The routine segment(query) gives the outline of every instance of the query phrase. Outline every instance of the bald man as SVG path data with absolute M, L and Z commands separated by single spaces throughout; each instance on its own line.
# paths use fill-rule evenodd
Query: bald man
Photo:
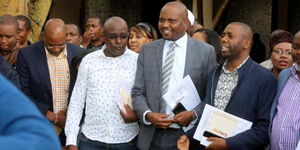
M 242 118 L 252 122 L 253 124 L 251 129 L 231 137 L 223 139 L 210 137 L 208 140 L 213 142 L 205 148 L 211 150 L 263 150 L 268 143 L 268 130 L 270 111 L 272 102 L 276 93 L 277 82 L 273 74 L 256 63 L 248 56 L 252 45 L 252 30 L 248 25 L 238 22 L 233 22 L 226 26 L 226 27 L 222 34 L 221 43 L 222 47 L 221 51 L 222 55 L 226 59 L 225 63 L 218 66 L 214 70 L 210 75 L 207 84 L 206 97 L 203 104 L 208 104 L 231 114 Z
M 126 22 L 120 17 L 110 17 L 104 24 L 104 39 L 106 47 L 85 56 L 80 65 L 76 83 L 74 87 L 68 110 L 66 126 L 67 146 L 67 150 L 79 150 L 97 149 L 136 150 L 136 138 L 138 131 L 137 116 L 129 105 L 120 105 L 124 108 L 124 112 L 120 111 L 118 103 L 120 100 L 120 94 L 115 91 L 119 91 L 118 83 L 121 81 L 127 83 L 129 87 L 133 86 L 136 68 L 138 54 L 126 48 L 128 37 L 128 27 Z M 82 117 L 84 106 L 85 108 L 85 115 L 83 123 L 80 129 L 80 121 Z
M 17 65 L 17 70 L 20 76 L 20 81 L 22 90 L 36 105 L 43 114 L 52 122 L 56 129 L 58 135 L 60 135 L 62 144 L 64 144 L 63 130 L 66 118 L 66 112 L 69 94 L 69 85 L 74 85 L 72 80 L 69 67 L 72 59 L 81 53 L 84 50 L 67 43 L 66 42 L 66 36 L 67 38 L 65 23 L 60 19 L 54 18 L 47 21 L 44 28 L 44 34 L 43 41 L 38 42 L 27 47 L 21 49 L 18 56 Z
M 188 25 L 187 12 L 186 6 L 179 2 L 168 2 L 161 10 L 159 18 L 158 27 L 163 37 L 163 38 L 142 47 L 141 52 L 139 55 L 137 66 L 137 71 L 135 80 L 135 84 L 132 90 L 133 104 L 135 111 L 142 122 L 140 126 L 138 141 L 138 148 L 145 150 L 151 149 L 156 150 L 161 150 L 176 149 L 176 142 L 180 135 L 185 134 L 181 127 L 185 127 L 193 124 L 192 121 L 197 122 L 197 114 L 199 114 L 200 106 L 195 107 L 195 109 L 190 111 L 185 111 L 175 114 L 173 113 L 171 108 L 165 103 L 162 97 L 166 92 L 182 80 L 188 75 L 190 76 L 202 100 L 205 96 L 205 88 L 207 77 L 207 75 L 216 65 L 215 53 L 213 47 L 199 42 L 191 38 L 187 35 L 186 30 Z

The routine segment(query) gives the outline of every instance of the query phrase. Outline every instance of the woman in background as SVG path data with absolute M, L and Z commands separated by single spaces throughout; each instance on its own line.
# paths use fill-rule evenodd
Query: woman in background
M 221 44 L 219 36 L 215 31 L 203 28 L 196 30 L 192 36 L 193 38 L 205 43 L 212 45 L 214 47 L 216 54 L 217 62 L 218 64 L 222 64 L 224 61 L 223 57 L 221 55 Z
M 138 53 L 139 53 L 141 48 L 143 45 L 153 41 L 157 39 L 157 33 L 153 26 L 147 23 L 141 22 L 143 23 L 138 23 L 138 24 L 130 28 L 130 32 L 128 45 L 129 49 L 130 49 Z
M 270 58 L 273 66 L 271 69 L 271 70 L 275 76 L 277 78 L 279 74 L 282 70 L 292 66 L 293 62 L 292 55 L 291 57 L 292 49 L 292 35 L 290 32 L 282 30 L 283 31 L 272 33 L 271 36 L 269 43 L 270 51 Z

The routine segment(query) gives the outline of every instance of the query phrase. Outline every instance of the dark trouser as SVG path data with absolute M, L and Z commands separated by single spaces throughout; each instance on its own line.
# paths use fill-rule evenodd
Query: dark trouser
M 174 128 L 162 129 L 156 128 L 155 134 L 154 135 L 150 146 L 150 150 L 177 150 L 177 140 L 178 140 L 180 136 L 184 134 L 184 131 L 181 129 L 172 129 Z
M 92 140 L 87 138 L 82 132 L 78 137 L 78 149 L 81 150 L 138 150 L 136 146 L 136 144 L 137 138 L 135 138 L 131 141 L 127 143 L 113 144 L 109 144 L 97 141 Z
M 197 127 L 197 124 L 195 127 L 191 129 L 187 132 L 186 133 L 186 134 L 190 141 L 190 145 L 189 150 L 204 150 L 205 148 L 206 147 L 202 145 L 201 146 L 200 141 L 194 139 L 193 137 Z

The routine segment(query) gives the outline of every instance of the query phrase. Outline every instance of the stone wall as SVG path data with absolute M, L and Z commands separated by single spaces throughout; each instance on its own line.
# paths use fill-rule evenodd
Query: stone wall
M 85 12 L 86 16 L 85 17 L 85 21 L 88 17 L 93 16 L 99 16 L 102 20 L 106 20 L 108 18 L 112 16 L 119 16 L 126 20 L 129 26 L 130 26 L 137 23 L 141 21 L 142 5 L 141 0 L 87 0 L 85 1 L 86 7 Z
M 234 0 L 230 1 L 227 9 L 223 15 L 223 17 L 216 28 L 217 33 L 221 33 L 224 28 L 231 22 L 237 21 L 246 23 L 252 27 L 254 33 L 256 32 L 260 34 L 262 40 L 266 47 L 266 50 L 268 50 L 267 45 L 269 39 L 269 35 L 271 31 L 271 27 L 272 7 L 272 0 Z
M 295 34 L 296 32 L 300 30 L 300 15 L 299 11 L 300 1 L 298 0 L 290 0 L 289 2 L 289 6 L 288 10 L 289 14 L 288 19 L 288 30 L 293 33 Z

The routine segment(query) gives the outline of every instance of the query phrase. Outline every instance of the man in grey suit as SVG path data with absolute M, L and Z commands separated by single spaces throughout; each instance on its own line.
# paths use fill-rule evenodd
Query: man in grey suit
M 196 119 L 200 109 L 200 105 L 196 107 L 193 111 L 184 111 L 175 115 L 172 112 L 171 108 L 167 106 L 161 96 L 174 86 L 187 75 L 189 75 L 194 83 L 201 98 L 203 99 L 205 90 L 207 74 L 216 66 L 216 61 L 213 47 L 203 43 L 194 40 L 187 35 L 186 30 L 188 24 L 186 7 L 181 2 L 169 2 L 161 9 L 158 26 L 163 38 L 143 46 L 138 59 L 136 76 L 135 80 L 135 84 L 132 90 L 133 102 L 134 108 L 138 116 L 142 120 L 138 137 L 138 148 L 145 150 L 151 149 L 160 150 L 177 149 L 176 146 L 177 139 L 183 134 L 183 130 L 180 127 L 186 126 Z

